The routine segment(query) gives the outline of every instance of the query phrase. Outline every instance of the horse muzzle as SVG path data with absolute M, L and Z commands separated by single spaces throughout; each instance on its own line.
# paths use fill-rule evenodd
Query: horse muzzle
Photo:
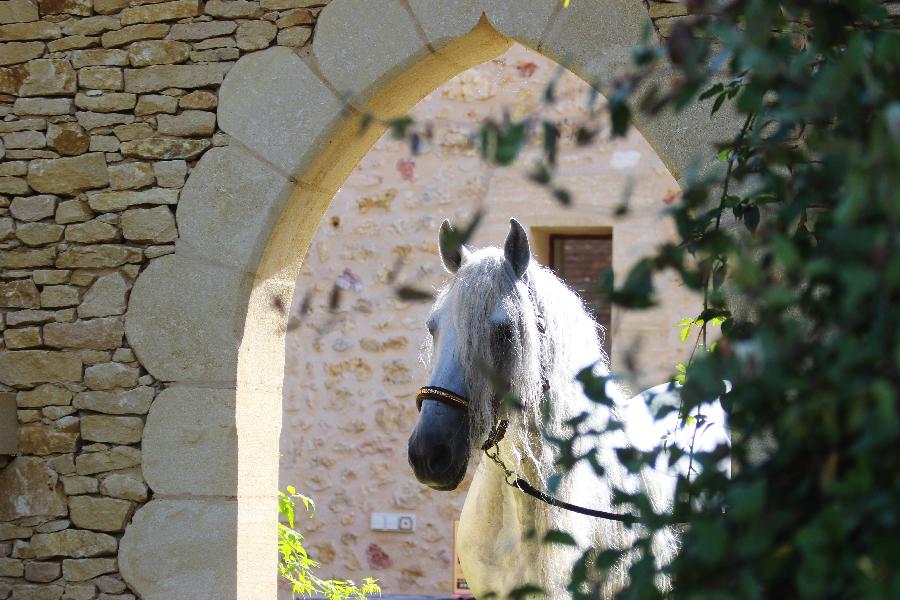
M 453 491 L 464 478 L 469 458 L 468 422 L 465 401 L 463 397 L 443 388 L 427 387 L 421 390 L 417 396 L 416 402 L 420 412 L 417 424 L 410 436 L 408 444 L 408 460 L 418 481 L 436 490 L 443 491 Z

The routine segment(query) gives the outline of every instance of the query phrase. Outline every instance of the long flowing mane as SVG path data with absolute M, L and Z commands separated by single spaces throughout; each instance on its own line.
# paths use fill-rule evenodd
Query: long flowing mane
M 487 248 L 471 252 L 448 285 L 439 292 L 435 307 L 446 306 L 451 310 L 459 339 L 459 352 L 469 399 L 470 442 L 476 454 L 503 410 L 497 403 L 491 351 L 492 313 L 499 305 L 515 326 L 513 332 L 510 372 L 514 374 L 510 390 L 522 408 L 502 415 L 510 421 L 506 437 L 515 472 L 545 487 L 556 472 L 556 449 L 544 439 L 542 432 L 555 437 L 569 436 L 564 423 L 583 413 L 590 413 L 592 426 L 604 428 L 612 412 L 586 398 L 574 376 L 591 364 L 597 374 L 609 374 L 609 363 L 601 345 L 602 330 L 586 310 L 580 298 L 548 269 L 531 261 L 524 276 L 517 279 L 501 249 Z M 603 483 L 585 463 L 564 478 L 557 489 L 557 495 L 597 508 L 612 510 L 613 489 L 634 490 L 641 482 L 624 471 L 612 449 L 601 449 L 598 457 L 605 470 Z M 545 519 L 535 521 L 539 536 L 552 528 L 574 533 L 581 546 L 625 549 L 633 544 L 635 533 L 618 522 L 584 517 L 556 509 L 544 511 Z M 627 578 L 627 560 L 611 570 L 601 585 L 606 593 L 621 587 Z M 548 571 L 564 569 L 559 551 L 552 552 L 543 544 L 540 558 Z M 675 546 L 674 537 L 654 543 L 667 556 Z M 625 398 L 624 391 L 611 384 L 607 392 L 613 398 Z M 549 409 L 550 419 L 544 420 L 543 411 Z M 545 383 L 549 402 L 545 403 Z

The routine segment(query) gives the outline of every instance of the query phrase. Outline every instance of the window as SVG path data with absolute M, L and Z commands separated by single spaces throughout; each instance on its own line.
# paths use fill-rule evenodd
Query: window
M 559 277 L 580 295 L 589 311 L 598 323 L 603 326 L 606 332 L 603 342 L 607 356 L 611 353 L 610 325 L 611 321 L 611 307 L 606 299 L 599 291 L 599 285 L 604 272 L 612 266 L 612 234 L 564 234 L 550 233 L 549 238 L 549 264 Z

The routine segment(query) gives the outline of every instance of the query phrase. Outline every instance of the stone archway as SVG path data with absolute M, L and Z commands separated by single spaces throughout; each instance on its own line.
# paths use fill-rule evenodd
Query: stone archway
M 222 130 L 231 136 L 230 145 L 209 150 L 193 170 L 178 202 L 177 221 L 180 234 L 175 253 L 155 259 L 141 274 L 133 289 L 126 318 L 127 335 L 137 357 L 150 373 L 168 385 L 151 406 L 143 438 L 143 471 L 155 498 L 138 510 L 121 543 L 119 558 L 122 575 L 143 598 L 275 598 L 275 507 L 285 316 L 272 308 L 273 299 L 289 307 L 298 271 L 310 240 L 332 196 L 384 128 L 375 127 L 357 136 L 357 123 L 345 113 L 341 94 L 348 93 L 361 105 L 381 115 L 401 114 L 446 79 L 505 50 L 513 39 L 557 61 L 589 81 L 624 68 L 650 17 L 638 0 L 575 2 L 564 12 L 556 0 L 464 0 L 436 3 L 425 0 L 333 0 L 318 17 L 312 52 L 301 56 L 286 48 L 273 48 L 245 56 L 230 69 L 221 88 L 217 117 Z M 712 141 L 727 137 L 737 129 L 727 115 L 710 121 L 706 107 L 640 124 L 641 131 L 677 179 Z

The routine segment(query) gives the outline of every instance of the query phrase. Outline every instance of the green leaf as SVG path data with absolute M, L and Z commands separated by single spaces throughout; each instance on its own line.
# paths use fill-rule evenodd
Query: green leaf
M 577 543 L 573 537 L 567 532 L 556 530 L 551 530 L 547 532 L 542 543 L 549 544 L 558 544 L 577 547 Z

